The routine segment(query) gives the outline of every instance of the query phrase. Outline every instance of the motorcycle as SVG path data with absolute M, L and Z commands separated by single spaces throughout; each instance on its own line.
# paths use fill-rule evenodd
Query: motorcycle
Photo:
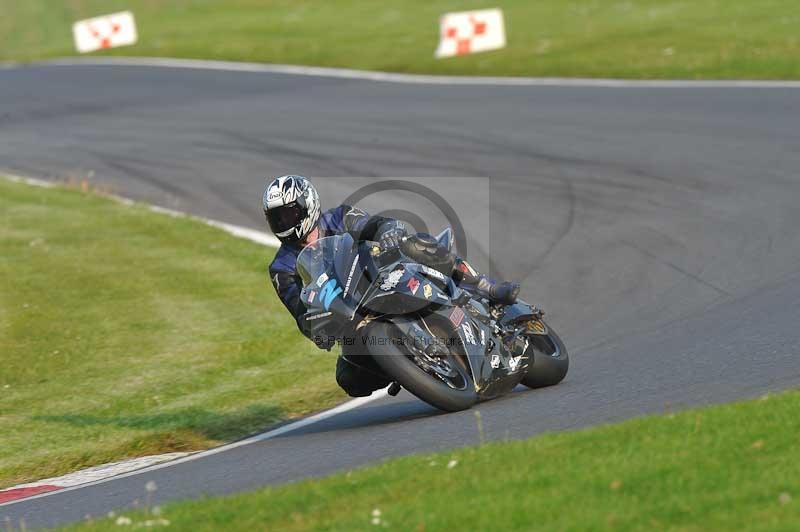
M 435 237 L 422 233 L 405 237 L 399 247 L 384 249 L 376 242 L 355 240 L 350 234 L 325 237 L 305 247 L 298 256 L 297 269 L 302 281 L 301 299 L 307 308 L 300 325 L 314 338 L 326 338 L 342 345 L 344 353 L 361 353 L 374 362 L 373 369 L 427 403 L 446 411 L 465 410 L 477 403 L 508 393 L 520 383 L 531 388 L 555 385 L 565 377 L 569 366 L 568 353 L 561 339 L 543 319 L 542 311 L 521 300 L 512 305 L 498 305 L 458 286 L 451 276 L 455 262 L 452 232 L 447 229 Z

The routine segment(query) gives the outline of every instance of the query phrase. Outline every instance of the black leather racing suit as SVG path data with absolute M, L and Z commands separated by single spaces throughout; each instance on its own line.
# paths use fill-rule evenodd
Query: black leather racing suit
M 320 230 L 319 238 L 351 232 L 354 240 L 380 240 L 382 234 L 396 229 L 403 224 L 394 220 L 378 216 L 370 216 L 360 209 L 345 204 L 322 213 L 318 226 Z M 284 244 L 279 249 L 269 268 L 269 274 L 278 296 L 295 319 L 302 333 L 310 338 L 310 333 L 303 328 L 301 318 L 307 310 L 300 299 L 302 283 L 296 269 L 297 258 L 303 246 L 299 244 Z M 390 382 L 382 377 L 370 357 L 359 354 L 346 352 L 337 360 L 336 375 L 337 383 L 350 395 L 356 397 L 369 395 L 375 390 L 388 386 Z M 330 348 L 330 345 L 318 345 L 322 348 Z

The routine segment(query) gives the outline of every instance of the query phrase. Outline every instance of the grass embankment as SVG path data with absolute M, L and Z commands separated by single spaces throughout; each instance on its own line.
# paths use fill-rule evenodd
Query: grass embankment
M 170 522 L 170 530 L 378 530 L 648 530 L 797 530 L 800 523 L 800 465 L 797 460 L 797 436 L 800 431 L 800 393 L 793 392 L 762 399 L 664 416 L 644 418 L 578 432 L 552 434 L 525 441 L 494 444 L 425 456 L 409 457 L 327 478 L 238 495 L 167 505 L 157 518 Z M 116 529 L 115 519 L 75 527 L 78 531 Z M 139 523 L 156 517 L 142 512 L 121 517 Z
M 156 214 L 141 206 L 129 206 L 79 190 L 43 189 L 0 180 L 0 487 L 57 474 L 126 457 L 203 448 L 251 433 L 283 418 L 319 409 L 343 399 L 332 377 L 333 356 L 325 356 L 297 333 L 295 324 L 275 296 L 265 269 L 275 250 L 227 235 L 200 222 Z
M 102 53 L 114 55 L 165 56 L 317 65 L 393 71 L 450 74 L 656 78 L 751 78 L 800 79 L 800 4 L 795 0 L 727 0 L 723 1 L 661 0 L 539 0 L 501 0 L 490 2 L 471 0 L 409 0 L 390 2 L 367 2 L 355 0 L 248 0 L 155 2 L 151 0 L 91 0 L 56 2 L 45 0 L 0 0 L 0 60 L 29 60 L 74 54 L 70 27 L 74 20 L 131 8 L 138 21 L 140 44 Z M 438 17 L 446 11 L 502 6 L 506 15 L 508 46 L 505 50 L 446 60 L 432 58 L 438 39 Z

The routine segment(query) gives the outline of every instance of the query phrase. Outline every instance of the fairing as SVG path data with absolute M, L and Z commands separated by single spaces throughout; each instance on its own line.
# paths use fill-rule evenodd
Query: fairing
M 400 253 L 384 253 L 372 242 L 356 243 L 348 233 L 321 239 L 306 247 L 297 258 L 298 272 L 304 284 L 300 297 L 309 310 L 305 317 L 315 330 L 340 333 L 343 317 L 353 325 L 367 316 L 393 322 L 406 338 L 417 341 L 433 341 L 425 324 L 435 322 L 447 329 L 463 348 L 479 397 L 486 399 L 508 392 L 521 381 L 530 362 L 525 355 L 514 356 L 505 348 L 490 322 L 488 309 L 456 285 L 453 280 L 437 271 L 404 258 Z M 525 304 L 513 305 L 504 321 L 515 321 L 531 314 L 531 307 Z

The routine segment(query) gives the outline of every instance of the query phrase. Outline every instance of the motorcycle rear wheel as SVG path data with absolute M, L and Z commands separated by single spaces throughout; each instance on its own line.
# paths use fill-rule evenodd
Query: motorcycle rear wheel
M 463 381 L 462 385 L 455 387 L 453 382 L 449 386 L 445 381 L 422 369 L 412 358 L 413 354 L 407 342 L 392 341 L 381 345 L 371 345 L 368 350 L 380 368 L 390 377 L 415 396 L 441 410 L 453 412 L 467 409 L 479 401 L 475 390 L 474 383 L 463 357 L 453 351 L 454 347 L 449 347 L 450 353 L 445 362 L 458 376 L 457 382 Z M 396 327 L 388 322 L 372 322 L 367 334 L 372 335 L 376 338 L 397 339 L 400 335 Z

